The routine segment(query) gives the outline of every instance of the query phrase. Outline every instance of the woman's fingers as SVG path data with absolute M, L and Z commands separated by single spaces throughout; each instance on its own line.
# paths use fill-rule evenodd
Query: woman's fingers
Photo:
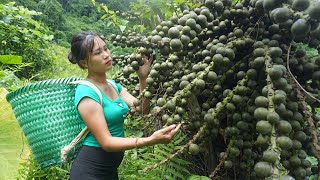
M 177 124 L 179 125 L 174 128 L 176 129 L 174 129 L 169 133 L 173 136 L 171 137 L 175 136 L 175 135 L 179 130 L 181 126 L 181 124 Z
M 162 133 L 165 134 L 169 133 L 170 132 L 177 127 L 176 126 L 174 123 L 173 125 L 171 125 L 162 129 Z
M 151 54 L 149 61 L 148 59 L 149 64 L 152 64 L 153 60 L 153 54 Z

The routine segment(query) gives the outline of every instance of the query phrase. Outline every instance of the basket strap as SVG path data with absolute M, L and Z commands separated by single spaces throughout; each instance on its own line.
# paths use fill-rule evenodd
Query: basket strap
M 119 97 L 120 93 L 119 95 L 119 90 L 116 84 L 114 84 L 116 83 L 110 80 L 107 80 L 107 81 L 116 91 Z
M 74 148 L 89 132 L 89 128 L 88 130 L 87 125 L 72 141 L 69 145 L 66 146 L 61 149 L 61 159 L 64 159 L 62 160 L 67 161 L 67 158 L 68 154 L 72 148 Z M 102 105 L 102 95 L 100 91 L 94 84 L 89 81 L 81 80 L 77 81 L 70 82 L 70 84 L 83 84 L 88 86 L 92 88 L 99 96 L 100 100 L 100 104 Z
M 92 83 L 92 82 L 84 80 L 77 80 L 79 81 L 75 81 L 68 83 L 71 84 L 81 84 L 86 85 L 93 89 L 98 95 L 100 99 L 100 103 L 102 106 L 102 95 L 100 91 L 97 87 L 97 86 Z

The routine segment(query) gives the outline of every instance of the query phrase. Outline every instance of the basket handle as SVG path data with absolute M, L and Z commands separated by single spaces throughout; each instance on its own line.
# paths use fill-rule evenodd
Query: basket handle
M 61 149 L 61 160 L 62 158 L 65 162 L 67 161 L 67 157 L 71 149 L 75 147 L 89 132 L 89 130 L 86 125 L 86 127 L 72 140 L 72 142 L 68 145 L 66 146 Z M 89 81 L 83 80 L 79 80 L 77 81 L 69 82 L 69 84 L 81 84 L 86 85 L 92 88 L 98 95 L 100 99 L 100 103 L 102 106 L 102 95 L 100 91 L 94 84 Z

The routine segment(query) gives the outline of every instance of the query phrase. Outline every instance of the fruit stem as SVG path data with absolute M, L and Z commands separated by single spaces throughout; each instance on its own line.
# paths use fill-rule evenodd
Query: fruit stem
M 274 94 L 273 84 L 269 75 L 270 70 L 272 66 L 271 63 L 271 57 L 267 55 L 266 57 L 265 66 L 266 69 L 265 70 L 267 74 L 267 80 L 266 78 L 267 84 L 268 94 L 269 104 L 268 109 L 269 113 L 273 112 L 275 111 L 274 106 L 273 100 Z M 280 171 L 278 167 L 279 163 L 279 158 L 281 150 L 277 147 L 276 142 L 276 135 L 275 124 L 272 125 L 271 142 L 271 149 L 277 153 L 278 157 L 274 165 L 273 166 L 274 170 L 273 174 L 272 179 L 277 180 L 280 178 Z

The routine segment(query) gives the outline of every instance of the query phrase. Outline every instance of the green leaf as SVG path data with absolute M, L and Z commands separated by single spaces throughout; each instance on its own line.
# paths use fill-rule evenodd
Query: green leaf
M 189 162 L 182 159 L 176 158 L 174 158 L 171 160 L 177 163 L 186 165 L 190 165 L 193 164 Z
M 144 25 L 141 25 L 140 30 L 140 32 L 144 32 L 146 29 Z
M 95 6 L 96 5 L 95 0 L 91 0 L 92 4 Z
M 130 21 L 126 20 L 121 20 L 123 25 L 129 24 L 127 23 Z
M 180 179 L 184 179 L 184 176 L 180 173 L 174 170 L 174 169 L 169 168 L 165 170 L 170 173 L 172 175 L 174 175 L 175 179 L 178 179 L 178 178 L 175 177 L 179 177 L 179 179 Z
M 179 4 L 179 5 L 184 3 L 184 0 L 175 0 L 175 3 Z
M 1 80 L 4 76 L 5 78 L 6 73 L 4 71 L 0 71 L 0 78 Z
M 190 174 L 190 172 L 184 167 L 174 163 L 170 162 L 169 165 L 170 166 L 171 166 L 180 171 L 180 172 L 184 172 L 188 174 Z
M 133 30 L 135 30 L 139 27 L 138 26 L 136 23 L 133 27 Z
M 171 152 L 175 150 L 173 149 L 168 147 L 168 146 L 163 145 L 160 147 L 164 149 L 169 152 Z
M 0 63 L 7 64 L 21 64 L 22 62 L 22 58 L 21 56 L 11 55 L 1 55 L 0 58 Z
M 169 157 L 171 154 L 165 151 L 158 149 L 157 149 L 155 153 L 159 153 L 167 157 Z
M 109 10 L 107 6 L 106 5 L 102 5 L 102 7 L 105 11 L 107 14 L 109 11 Z
M 109 14 L 104 14 L 100 19 L 102 20 L 106 18 L 108 15 Z M 108 26 L 108 25 L 107 24 L 107 26 Z
M 126 27 L 127 26 L 120 25 L 119 27 L 122 33 L 123 31 L 124 33 L 124 31 Z
M 196 175 L 192 175 L 188 177 L 187 180 L 211 180 L 209 177 Z
M 107 23 L 107 27 L 108 27 L 114 22 L 110 21 Z

